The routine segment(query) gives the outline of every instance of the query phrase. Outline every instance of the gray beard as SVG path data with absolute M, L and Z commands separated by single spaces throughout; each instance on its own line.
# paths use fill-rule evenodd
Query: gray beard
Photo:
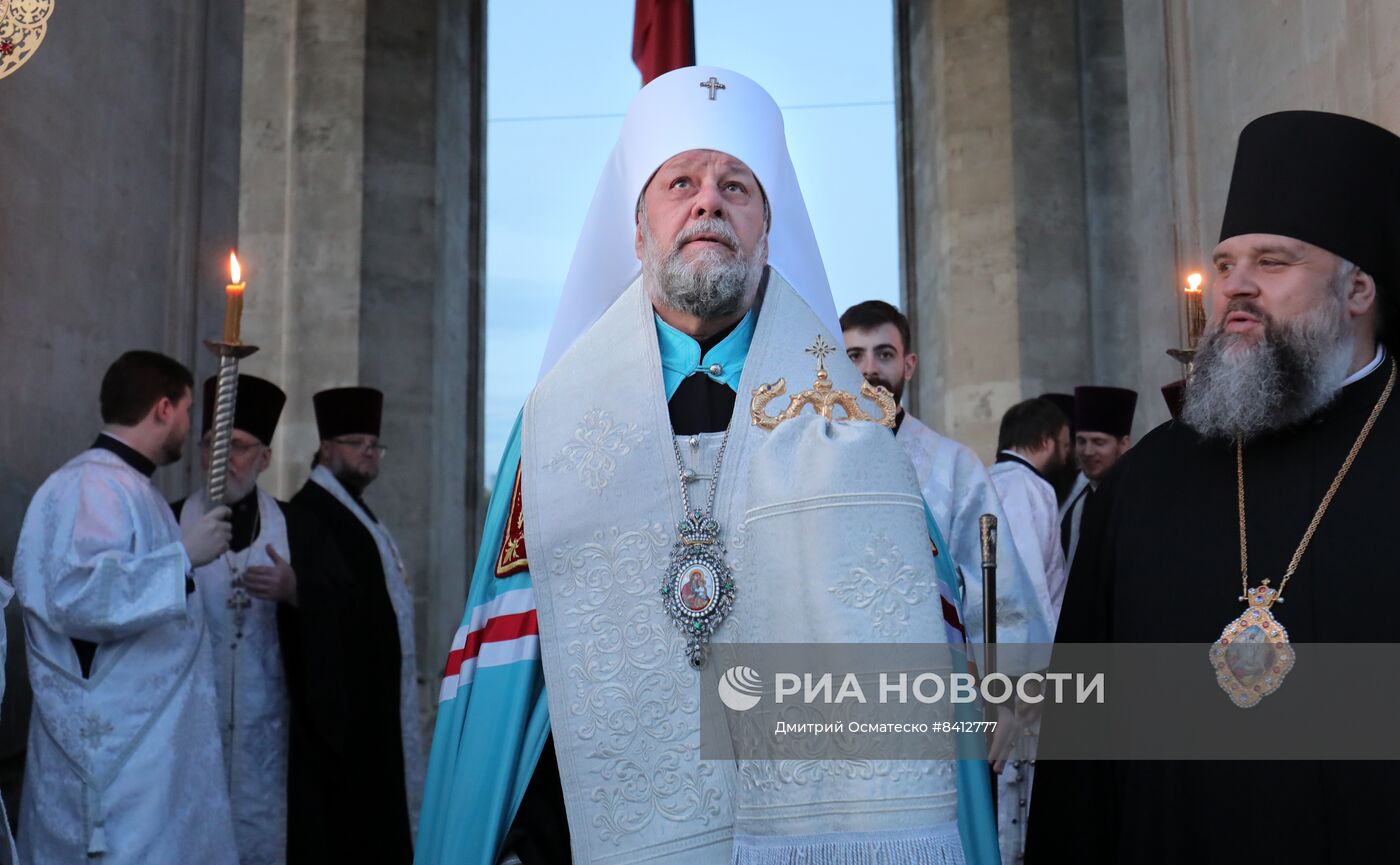
M 766 236 L 755 248 L 753 255 L 746 261 L 733 252 L 710 248 L 703 251 L 692 261 L 686 261 L 681 255 L 681 245 L 698 233 L 712 232 L 730 239 L 734 249 L 738 249 L 738 239 L 728 224 L 720 220 L 707 220 L 689 227 L 678 235 L 674 247 L 664 253 L 658 249 L 643 212 L 641 216 L 644 283 L 653 303 L 704 319 L 726 318 L 739 312 L 746 298 L 759 282 L 766 262 L 767 246 Z
M 1181 420 L 1206 437 L 1247 440 L 1300 423 L 1330 403 L 1340 390 L 1354 353 L 1354 337 L 1346 322 L 1338 295 L 1329 293 L 1329 301 L 1292 324 L 1284 325 L 1247 304 L 1242 306 L 1260 317 L 1264 323 L 1264 337 L 1252 346 L 1244 336 L 1222 332 L 1219 323 L 1212 324 L 1199 345 L 1187 391 Z

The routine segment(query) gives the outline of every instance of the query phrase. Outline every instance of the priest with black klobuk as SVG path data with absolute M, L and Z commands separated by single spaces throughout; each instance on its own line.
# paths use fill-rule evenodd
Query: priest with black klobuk
M 1088 510 L 1057 633 L 1058 643 L 1201 643 L 1201 672 L 1262 731 L 1285 720 L 1270 711 L 1288 693 L 1290 668 L 1309 660 L 1293 643 L 1400 642 L 1400 620 L 1375 614 L 1377 594 L 1400 572 L 1400 553 L 1384 539 L 1393 534 L 1395 482 L 1400 476 L 1400 403 L 1392 397 L 1397 367 L 1385 344 L 1400 320 L 1400 137 L 1370 123 L 1336 114 L 1295 111 L 1258 117 L 1241 132 L 1214 265 L 1210 322 L 1196 358 L 1181 421 L 1168 422 L 1147 435 L 1110 473 Z M 1381 762 L 1246 761 L 1042 762 L 1031 809 L 1029 863 L 1160 863 L 1253 861 L 1295 863 L 1382 861 L 1395 855 L 1384 830 L 1400 809 L 1393 767 Z M 1235 642 L 1260 647 L 1270 664 L 1242 665 Z M 1057 734 L 1050 714 L 1042 745 Z

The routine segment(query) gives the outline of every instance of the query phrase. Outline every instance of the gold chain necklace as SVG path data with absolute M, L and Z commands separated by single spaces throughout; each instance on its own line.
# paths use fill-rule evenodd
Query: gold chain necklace
M 1248 603 L 1244 614 L 1227 625 L 1209 652 L 1218 682 L 1238 707 L 1250 708 L 1277 689 L 1294 664 L 1295 656 L 1289 645 L 1286 629 L 1273 617 L 1270 607 L 1283 601 L 1283 591 L 1297 569 L 1322 519 L 1389 398 L 1397 379 L 1397 365 L 1392 357 L 1389 377 L 1383 391 L 1314 514 L 1276 590 L 1271 587 L 1268 578 L 1252 590 L 1249 585 L 1242 439 L 1236 441 L 1237 495 L 1239 524 L 1241 581 L 1243 593 L 1238 600 Z

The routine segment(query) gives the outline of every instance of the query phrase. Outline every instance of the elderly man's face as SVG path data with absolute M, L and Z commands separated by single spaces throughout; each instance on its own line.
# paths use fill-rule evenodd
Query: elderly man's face
M 690 150 L 669 158 L 657 171 L 643 193 L 645 215 L 654 241 L 661 250 L 679 252 L 684 261 L 693 262 L 706 255 L 735 260 L 749 260 L 766 236 L 764 198 L 756 177 L 743 162 L 727 154 L 710 150 Z M 636 249 L 639 259 L 644 255 L 643 228 L 639 223 L 636 235 Z M 719 220 L 733 231 L 705 230 L 706 220 Z
M 241 429 L 235 428 L 232 432 L 226 481 L 225 502 L 239 502 L 255 489 L 259 475 L 270 466 L 271 449 L 254 436 Z M 201 464 L 207 474 L 212 457 L 212 433 L 207 431 L 201 440 Z
M 1301 320 L 1320 309 L 1332 305 L 1341 258 L 1320 247 L 1282 235 L 1248 234 L 1227 238 L 1215 247 L 1213 258 L 1216 275 L 1212 300 L 1212 319 L 1225 334 L 1237 335 L 1240 342 L 1256 345 L 1265 335 L 1265 323 L 1268 319 L 1285 326 Z M 1359 281 L 1360 293 L 1343 289 L 1343 306 L 1348 317 L 1367 314 L 1373 306 L 1374 290 L 1368 288 L 1369 281 Z
M 753 173 L 740 161 L 719 152 L 698 150 L 681 154 L 665 162 L 648 184 L 639 203 L 636 243 L 646 289 L 658 313 L 666 322 L 701 340 L 742 316 L 753 304 L 767 261 L 765 206 L 762 192 Z

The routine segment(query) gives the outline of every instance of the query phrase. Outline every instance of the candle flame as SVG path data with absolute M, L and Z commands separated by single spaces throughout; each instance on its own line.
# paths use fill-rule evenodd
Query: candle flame
M 230 252 L 230 271 L 232 283 L 237 284 L 242 282 L 241 267 L 236 252 Z
M 1193 273 L 1187 276 L 1188 286 L 1186 290 L 1189 292 L 1196 293 L 1201 291 L 1201 285 L 1203 278 L 1200 273 Z

